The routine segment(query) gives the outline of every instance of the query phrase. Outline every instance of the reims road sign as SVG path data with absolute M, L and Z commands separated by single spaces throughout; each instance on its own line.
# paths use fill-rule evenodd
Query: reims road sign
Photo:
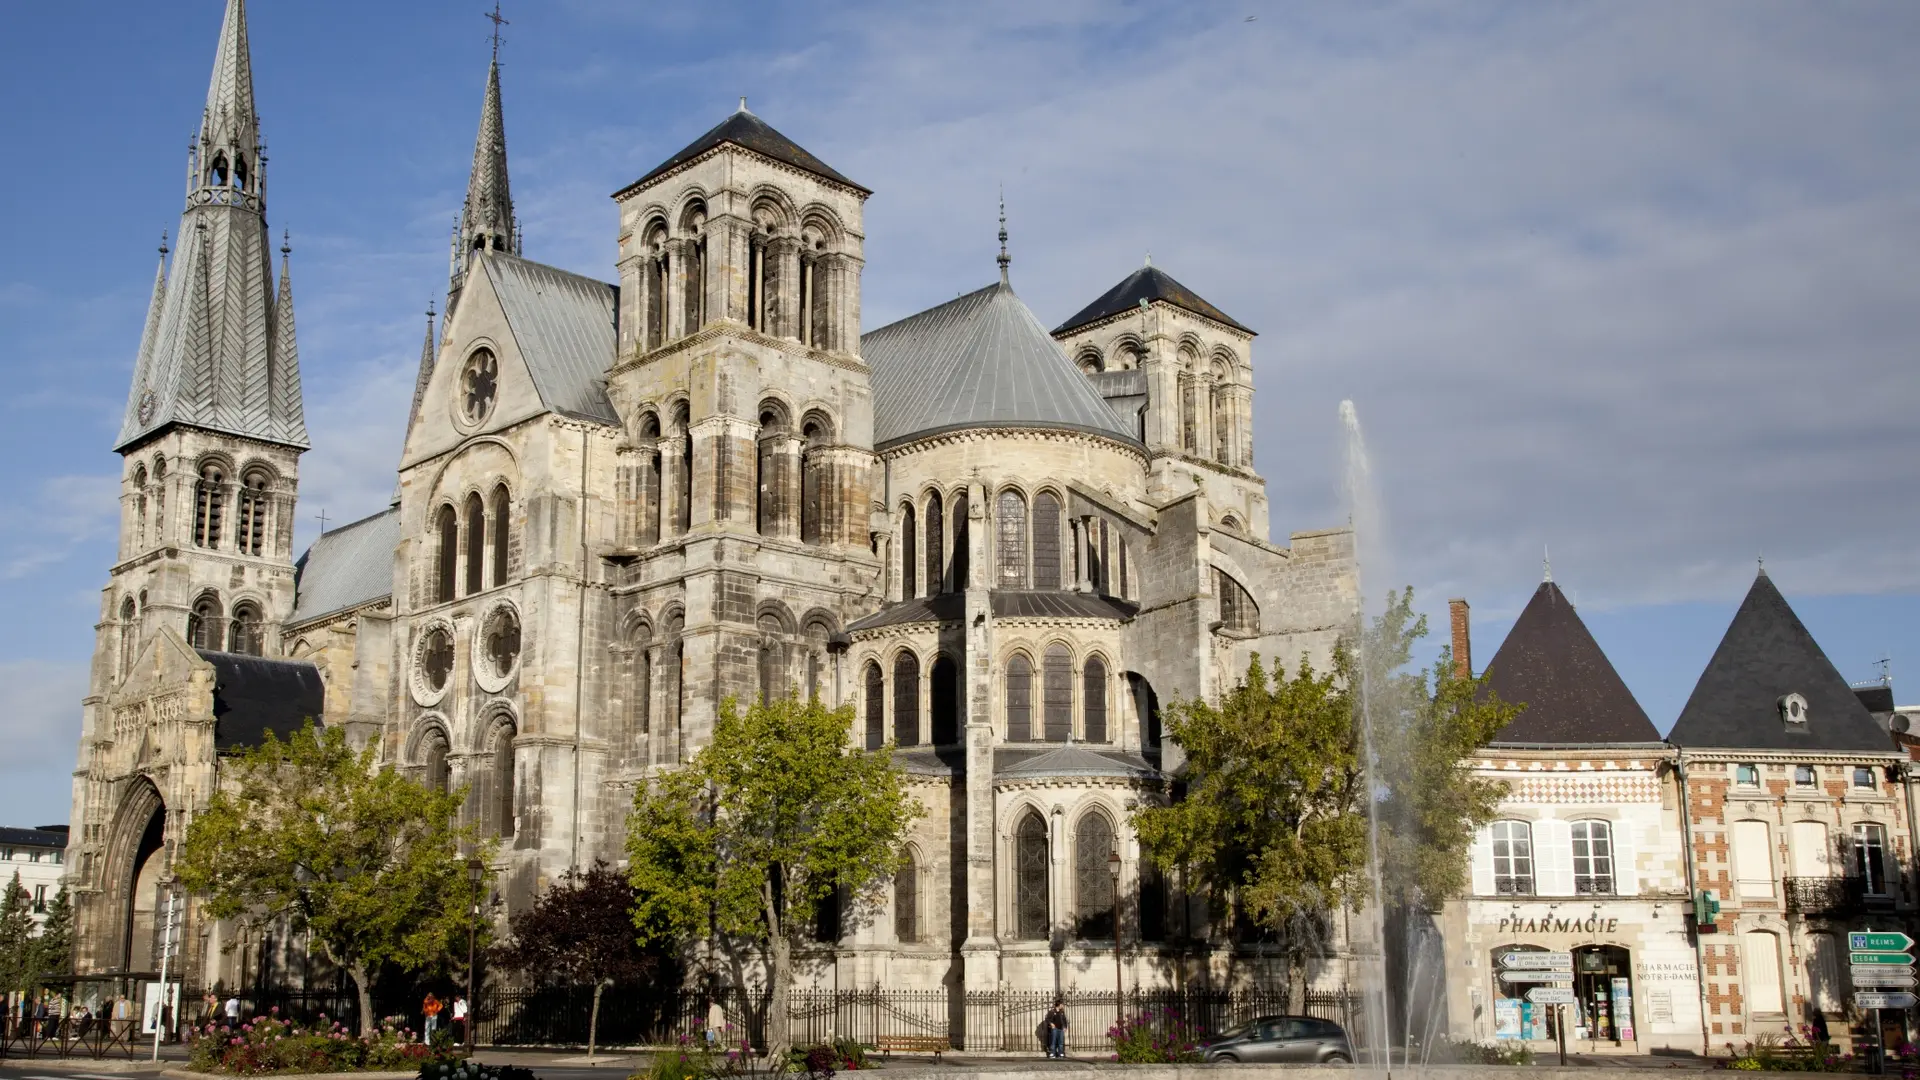
M 1849 949 L 1853 951 L 1902 951 L 1911 949 L 1915 941 L 1904 933 L 1894 932 L 1851 932 L 1849 936 Z

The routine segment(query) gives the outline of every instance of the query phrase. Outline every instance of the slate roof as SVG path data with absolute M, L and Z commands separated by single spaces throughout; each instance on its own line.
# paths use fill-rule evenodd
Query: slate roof
M 1556 583 L 1543 581 L 1516 621 L 1486 670 L 1487 685 L 1500 699 L 1527 707 L 1494 737 L 1493 743 L 1540 745 L 1650 744 L 1661 741 L 1656 729 Z
M 1128 752 L 1112 750 L 1097 751 L 1082 745 L 1055 745 L 1038 747 L 1000 747 L 995 749 L 995 778 L 1013 778 L 1063 776 L 1105 776 L 1135 779 L 1158 778 L 1159 772 L 1141 756 Z
M 1251 335 L 1256 332 L 1241 324 L 1158 268 L 1149 265 L 1135 271 L 1055 329 L 1052 333 L 1060 335 L 1114 315 L 1136 310 L 1142 300 L 1164 302 Z
M 1895 749 L 1885 728 L 1876 722 L 1812 637 L 1767 574 L 1760 571 L 1667 738 L 1669 742 L 1683 747 L 1885 753 Z M 1807 701 L 1807 722 L 1790 726 L 1779 715 L 1778 700 L 1789 693 L 1798 693 Z
M 730 143 L 774 160 L 867 194 L 872 192 L 841 174 L 745 109 L 739 110 L 645 175 L 615 194 L 616 198 L 700 157 L 723 143 Z
M 862 356 L 871 367 L 875 445 L 878 450 L 911 438 L 957 429 L 998 428 L 1073 429 L 1137 443 L 1135 426 L 1118 416 L 1004 280 L 870 332 L 861 337 Z
M 501 252 L 488 251 L 481 259 L 540 396 L 546 407 L 566 415 L 617 426 L 621 422 L 607 395 L 604 378 L 616 351 L 617 286 Z
M 273 659 L 231 653 L 196 650 L 215 670 L 214 690 L 215 746 L 217 751 L 237 750 L 258 745 L 268 730 L 283 738 L 300 729 L 307 720 L 320 721 L 324 708 L 324 685 L 317 667 L 310 662 Z
M 0 844 L 11 846 L 65 849 L 69 841 L 69 834 L 65 831 L 44 828 L 0 827 Z
M 296 598 L 289 624 L 296 624 L 391 596 L 394 554 L 400 540 L 400 510 L 396 507 L 321 534 L 296 563 Z
M 1119 599 L 1061 590 L 995 590 L 990 593 L 990 607 L 994 618 L 1043 618 L 1127 620 L 1137 612 L 1137 606 Z M 964 594 L 955 592 L 894 603 L 849 625 L 848 633 L 910 623 L 956 621 L 964 616 Z

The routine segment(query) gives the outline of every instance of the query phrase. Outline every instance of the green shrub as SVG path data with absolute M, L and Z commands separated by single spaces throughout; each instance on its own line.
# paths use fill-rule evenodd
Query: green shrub
M 1188 1063 L 1202 1061 L 1202 1055 L 1198 1047 L 1198 1031 L 1187 1023 L 1177 1010 L 1154 1008 L 1127 1018 L 1111 1027 L 1107 1033 L 1114 1050 L 1114 1060 L 1122 1063 L 1135 1064 Z
M 317 1073 L 400 1070 L 429 1067 L 449 1058 L 451 1051 L 434 1049 L 414 1038 L 412 1032 L 390 1020 L 371 1037 L 362 1037 L 322 1015 L 315 1024 L 305 1025 L 280 1017 L 277 1008 L 236 1026 L 211 1023 L 187 1030 L 189 1067 L 199 1071 L 249 1076 L 277 1073 Z
M 1523 1042 L 1504 1040 L 1490 1040 L 1484 1041 L 1456 1040 L 1443 1036 L 1428 1059 L 1433 1063 L 1497 1065 L 1529 1065 L 1534 1063 L 1534 1052 Z

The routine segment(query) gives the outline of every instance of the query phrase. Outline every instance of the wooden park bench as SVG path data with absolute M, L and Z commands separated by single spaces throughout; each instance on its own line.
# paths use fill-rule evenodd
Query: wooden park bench
M 875 1048 L 885 1056 L 890 1056 L 890 1052 L 898 1051 L 904 1053 L 930 1053 L 937 1058 L 952 1047 L 947 1035 L 920 1035 L 882 1035 L 877 1038 Z

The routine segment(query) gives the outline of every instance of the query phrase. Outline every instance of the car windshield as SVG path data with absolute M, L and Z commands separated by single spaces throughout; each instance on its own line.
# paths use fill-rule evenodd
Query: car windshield
M 1223 1041 L 1245 1037 L 1254 1026 L 1255 1021 L 1246 1021 L 1229 1027 L 1214 1036 L 1212 1041 Z

